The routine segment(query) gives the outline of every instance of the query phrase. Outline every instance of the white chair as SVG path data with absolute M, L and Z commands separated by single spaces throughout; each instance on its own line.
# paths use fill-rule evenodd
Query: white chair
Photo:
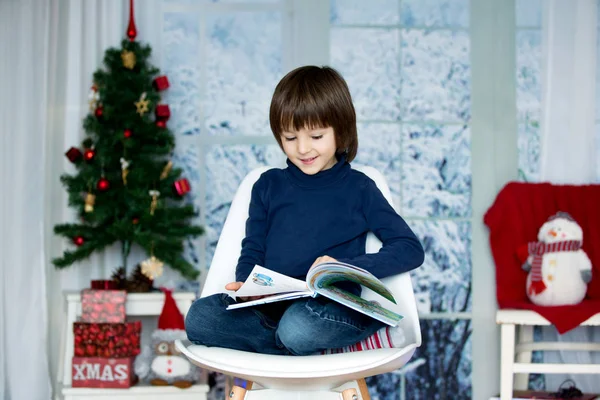
M 421 343 L 421 335 L 415 298 L 409 273 L 403 273 L 383 280 L 393 293 L 400 307 L 399 312 L 405 317 L 401 322 L 406 340 L 403 348 L 381 349 L 339 354 L 306 356 L 286 356 L 261 354 L 221 348 L 196 345 L 186 342 L 177 342 L 178 349 L 194 363 L 200 367 L 253 382 L 252 389 L 245 394 L 245 399 L 339 399 L 344 390 L 344 398 L 353 393 L 349 398 L 359 399 L 357 386 L 364 400 L 369 398 L 363 378 L 396 370 L 407 363 Z M 252 171 L 244 178 L 235 196 L 221 234 L 202 292 L 201 297 L 224 292 L 224 285 L 235 280 L 235 267 L 241 251 L 241 242 L 244 237 L 252 186 L 268 167 L 262 167 Z M 358 169 L 373 179 L 391 205 L 391 195 L 384 177 L 372 167 L 363 167 Z M 370 253 L 380 250 L 381 243 L 371 232 L 367 237 L 366 251 Z M 240 398 L 244 398 L 243 389 Z M 231 397 L 238 397 L 232 393 Z
M 513 388 L 517 390 L 528 390 L 529 373 L 539 373 L 600 374 L 600 365 L 592 364 L 532 363 L 532 351 L 558 350 L 575 351 L 600 351 L 600 343 L 534 342 L 533 331 L 534 326 L 547 326 L 551 323 L 539 314 L 531 310 L 501 309 L 496 312 L 496 322 L 501 328 L 501 400 L 512 400 Z M 600 312 L 587 320 L 580 326 L 600 326 Z

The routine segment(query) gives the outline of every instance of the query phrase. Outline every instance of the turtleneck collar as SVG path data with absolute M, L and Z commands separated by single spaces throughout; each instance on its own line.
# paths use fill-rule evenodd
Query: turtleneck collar
M 285 170 L 287 175 L 291 181 L 300 186 L 308 188 L 317 188 L 327 186 L 332 184 L 343 178 L 347 174 L 350 169 L 350 164 L 346 162 L 346 158 L 345 155 L 337 155 L 338 160 L 337 163 L 330 168 L 313 175 L 309 175 L 304 173 L 288 159 L 286 161 L 288 166 Z

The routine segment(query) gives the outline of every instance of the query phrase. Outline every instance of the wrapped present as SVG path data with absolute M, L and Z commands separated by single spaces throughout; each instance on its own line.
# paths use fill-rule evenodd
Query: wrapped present
M 102 290 L 84 289 L 81 294 L 82 310 L 81 322 L 94 322 L 101 323 L 105 322 L 116 323 L 120 323 L 125 322 L 126 314 L 125 315 L 126 290 Z
M 109 388 L 128 388 L 137 383 L 137 378 L 133 370 L 133 357 L 121 358 L 73 357 L 72 362 L 72 387 Z
M 169 106 L 166 104 L 160 104 L 156 106 L 155 111 L 155 115 L 157 120 L 160 120 L 165 121 L 169 119 L 171 114 Z
M 71 147 L 65 154 L 68 159 L 73 163 L 75 163 L 82 159 L 82 152 L 78 149 L 74 147 Z
M 188 180 L 184 178 L 177 180 L 173 185 L 176 192 L 179 196 L 183 196 L 191 190 L 190 185 Z
M 167 76 L 162 75 L 164 76 L 160 76 L 156 77 L 153 81 L 153 84 L 154 88 L 158 91 L 166 90 L 169 86 L 169 82 Z
M 74 340 L 74 357 L 95 357 L 118 358 L 134 356 L 140 354 L 141 330 L 141 321 L 134 321 L 125 323 L 90 323 L 76 322 L 73 324 Z
M 95 290 L 114 290 L 118 289 L 118 286 L 116 281 L 112 280 L 92 280 L 91 283 L 91 288 Z

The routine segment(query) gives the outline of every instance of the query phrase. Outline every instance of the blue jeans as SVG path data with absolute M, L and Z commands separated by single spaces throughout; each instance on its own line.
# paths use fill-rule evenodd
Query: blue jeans
M 225 294 L 215 294 L 195 301 L 188 312 L 185 323 L 188 338 L 192 343 L 268 354 L 287 355 L 310 355 L 326 349 L 342 347 L 353 344 L 371 335 L 385 325 L 381 322 L 321 296 L 294 300 L 278 320 L 260 311 L 260 307 L 250 307 L 232 310 L 225 310 L 228 305 L 235 303 L 234 299 Z

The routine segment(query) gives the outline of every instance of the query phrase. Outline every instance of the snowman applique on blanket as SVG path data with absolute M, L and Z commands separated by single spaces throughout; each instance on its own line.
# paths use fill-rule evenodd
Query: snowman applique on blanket
M 568 213 L 558 212 L 544 223 L 538 233 L 538 242 L 532 242 L 527 245 L 527 258 L 522 268 L 528 272 L 526 283 L 527 296 L 534 304 L 542 306 L 558 306 L 579 304 L 585 297 L 588 284 L 592 277 L 592 264 L 587 254 L 582 250 L 583 236 L 582 228 L 577 223 Z

